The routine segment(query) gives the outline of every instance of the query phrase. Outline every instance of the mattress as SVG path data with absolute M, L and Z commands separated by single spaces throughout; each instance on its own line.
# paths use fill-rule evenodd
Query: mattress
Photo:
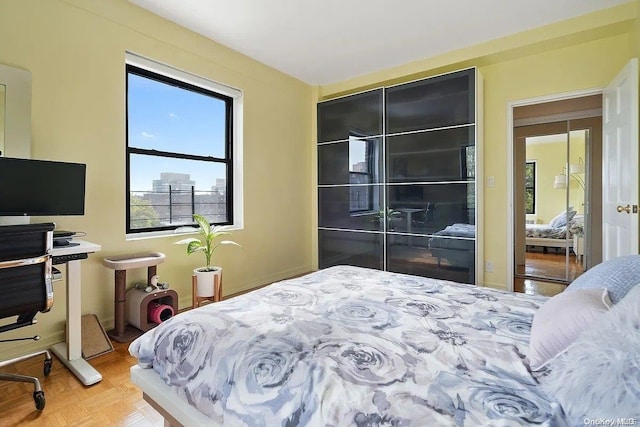
M 153 370 L 177 397 L 212 419 L 212 423 L 228 426 L 265 426 L 470 425 L 565 425 L 561 409 L 541 391 L 526 362 L 529 334 L 534 313 L 547 298 L 515 294 L 439 280 L 347 266 L 338 266 L 286 281 L 225 301 L 209 305 L 177 315 L 135 340 L 129 347 L 140 367 Z

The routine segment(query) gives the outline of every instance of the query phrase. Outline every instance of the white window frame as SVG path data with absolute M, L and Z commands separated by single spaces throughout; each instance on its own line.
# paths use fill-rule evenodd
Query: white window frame
M 222 84 L 160 62 L 152 60 L 131 52 L 125 52 L 125 63 L 168 77 L 224 95 L 232 98 L 232 143 L 233 155 L 232 159 L 233 167 L 233 213 L 232 224 L 227 227 L 233 230 L 239 230 L 244 228 L 243 179 L 243 92 L 238 89 Z M 145 232 L 127 233 L 126 240 L 136 240 L 174 235 L 177 233 L 193 231 L 189 228 L 185 229 L 179 227 L 174 230 L 166 230 Z M 126 71 L 124 74 L 126 79 Z

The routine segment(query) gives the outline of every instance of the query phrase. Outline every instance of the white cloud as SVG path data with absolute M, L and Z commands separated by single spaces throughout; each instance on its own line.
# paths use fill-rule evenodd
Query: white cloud
M 141 136 L 146 139 L 151 139 L 155 137 L 153 134 L 143 131 L 142 133 L 141 131 Z
M 170 113 L 168 114 L 169 118 L 173 119 L 177 119 L 179 118 L 177 114 L 173 113 Z

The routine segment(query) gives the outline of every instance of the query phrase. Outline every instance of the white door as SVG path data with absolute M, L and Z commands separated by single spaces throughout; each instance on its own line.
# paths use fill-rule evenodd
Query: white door
M 623 255 L 638 254 L 639 250 L 638 233 L 638 168 L 639 164 L 638 151 L 638 114 L 638 58 L 633 58 L 604 91 L 603 106 L 603 252 L 603 261 Z

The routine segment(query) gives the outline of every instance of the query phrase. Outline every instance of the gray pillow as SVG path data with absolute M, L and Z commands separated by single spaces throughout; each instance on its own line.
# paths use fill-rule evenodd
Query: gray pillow
M 534 371 L 540 370 L 556 357 L 566 350 L 577 338 L 589 326 L 612 307 L 606 289 L 588 289 L 571 292 L 563 292 L 547 300 L 535 314 L 531 329 L 529 350 L 528 355 L 530 368 Z
M 640 283 L 640 255 L 630 255 L 612 259 L 597 265 L 588 270 L 572 282 L 565 291 L 572 291 L 580 289 L 591 289 L 606 288 L 613 305 L 617 303 L 635 286 Z
M 560 228 L 566 226 L 569 221 L 571 221 L 577 212 L 570 207 L 568 212 L 564 211 L 559 214 L 555 217 L 549 222 L 549 226 L 553 228 Z
M 553 395 L 575 425 L 583 425 L 585 419 L 607 419 L 619 420 L 624 418 L 640 420 L 640 287 L 635 287 L 621 302 L 599 318 L 593 325 L 580 335 L 567 351 L 549 364 L 550 373 L 541 379 L 543 390 Z

